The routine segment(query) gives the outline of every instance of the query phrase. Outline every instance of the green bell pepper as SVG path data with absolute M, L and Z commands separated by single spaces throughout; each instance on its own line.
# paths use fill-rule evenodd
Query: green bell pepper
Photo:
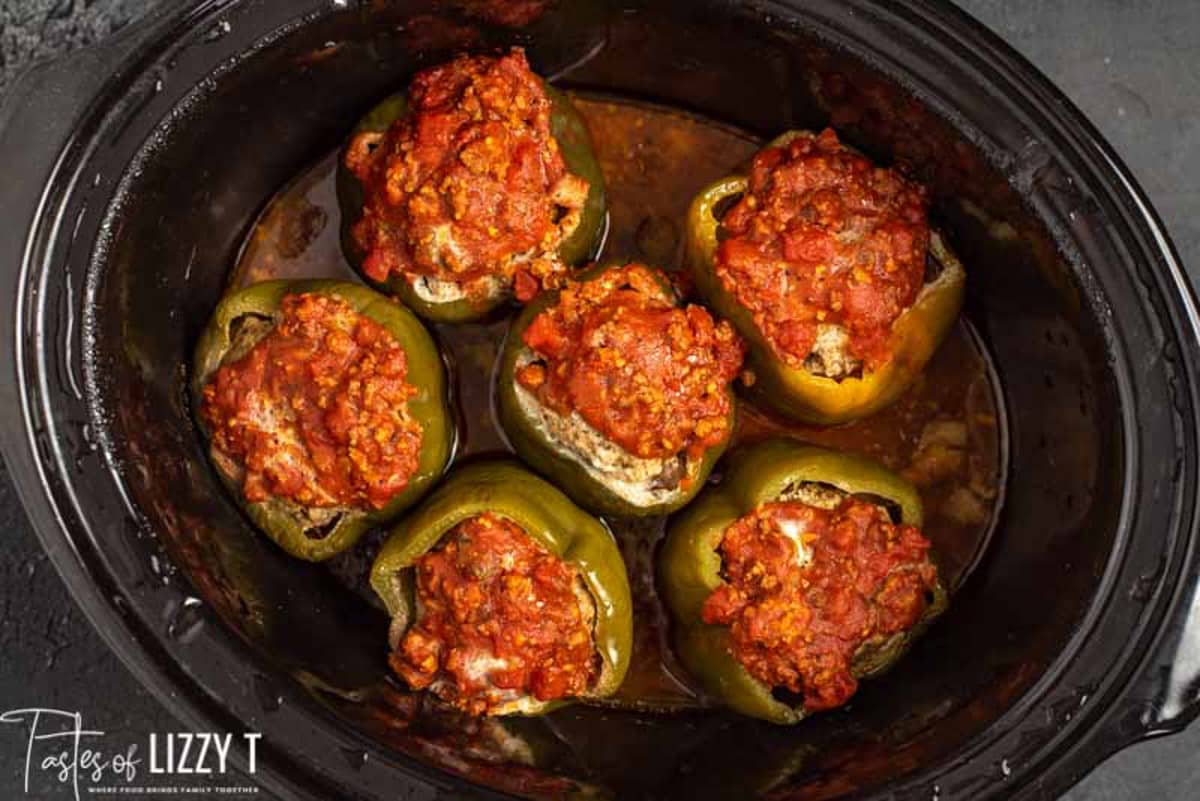
M 701 613 L 706 600 L 721 584 L 722 559 L 717 549 L 729 525 L 761 505 L 773 501 L 795 485 L 812 482 L 831 486 L 844 493 L 882 502 L 899 511 L 900 522 L 919 527 L 922 519 L 921 503 L 915 487 L 876 463 L 857 455 L 839 453 L 785 439 L 770 439 L 739 451 L 727 460 L 723 484 L 708 489 L 670 525 L 658 563 L 659 585 L 674 621 L 674 644 L 679 659 L 708 692 L 740 713 L 781 724 L 794 724 L 808 715 L 806 709 L 783 703 L 772 695 L 772 689 L 751 676 L 730 650 L 728 627 L 703 623 Z M 931 602 L 916 627 L 891 637 L 864 643 L 855 656 L 852 672 L 857 679 L 881 674 L 902 656 L 911 642 L 947 606 L 947 594 L 939 579 Z
M 868 416 L 895 402 L 912 383 L 947 336 L 962 307 L 967 273 L 936 230 L 931 234 L 929 256 L 938 272 L 921 290 L 915 302 L 893 323 L 890 359 L 879 368 L 861 376 L 838 379 L 815 375 L 802 368 L 792 368 L 777 358 L 748 311 L 739 304 L 735 296 L 725 288 L 715 269 L 715 259 L 721 233 L 720 215 L 727 202 L 745 193 L 748 185 L 747 175 L 732 175 L 710 184 L 693 201 L 688 212 L 685 260 L 698 292 L 724 317 L 730 320 L 751 345 L 748 364 L 756 379 L 751 389 L 755 397 L 784 415 L 805 422 L 831 426 Z M 768 147 L 783 145 L 805 132 L 788 132 L 769 143 Z
M 501 426 L 511 445 L 520 457 L 544 475 L 553 478 L 556 484 L 578 503 L 596 513 L 624 517 L 636 517 L 666 514 L 687 504 L 701 489 L 717 461 L 725 450 L 736 427 L 736 399 L 731 386 L 726 389 L 731 404 L 726 439 L 707 450 L 688 487 L 679 487 L 662 501 L 646 504 L 638 504 L 624 497 L 606 483 L 605 478 L 542 430 L 521 402 L 516 374 L 522 356 L 530 352 L 521 338 L 538 314 L 558 303 L 559 291 L 542 293 L 527 306 L 511 325 L 501 354 L 497 378 L 497 403 Z M 620 264 L 605 264 L 589 268 L 574 279 L 579 282 L 595 281 Z M 660 282 L 663 296 L 678 307 L 684 305 L 664 274 Z
M 351 547 L 370 527 L 390 520 L 425 494 L 443 473 L 454 447 L 455 431 L 447 399 L 447 384 L 440 353 L 427 331 L 407 309 L 372 290 L 356 284 L 325 280 L 262 282 L 224 296 L 199 340 L 195 351 L 191 388 L 193 405 L 200 431 L 209 439 L 209 431 L 199 416 L 203 388 L 227 359 L 241 356 L 235 328 L 247 319 L 277 320 L 282 300 L 288 294 L 313 293 L 337 297 L 390 332 L 404 347 L 408 365 L 408 381 L 418 392 L 408 401 L 413 416 L 423 428 L 418 466 L 405 488 L 381 509 L 340 508 L 334 522 L 316 526 L 304 508 L 292 502 L 274 498 L 253 504 L 245 500 L 236 477 L 222 467 L 221 460 L 211 460 L 218 474 L 254 523 L 290 555 L 310 561 L 323 561 Z
M 486 512 L 511 520 L 544 548 L 576 568 L 596 605 L 593 641 L 601 662 L 601 670 L 587 698 L 602 698 L 615 692 L 622 682 L 630 664 L 632 645 L 632 603 L 625 565 L 613 537 L 601 522 L 577 507 L 555 487 L 511 461 L 475 463 L 452 473 L 421 505 L 394 526 L 373 565 L 370 578 L 371 585 L 393 618 L 392 644 L 394 648 L 417 614 L 412 571 L 417 559 L 437 546 L 443 537 L 461 523 Z M 565 702 L 533 702 L 523 714 L 541 714 Z
M 589 181 L 589 191 L 577 228 L 558 248 L 559 255 L 565 265 L 578 265 L 592 257 L 603 235 L 607 209 L 603 174 L 592 149 L 590 134 L 585 121 L 565 94 L 546 84 L 545 89 L 552 105 L 551 132 L 558 144 L 568 171 Z M 458 323 L 481 319 L 507 299 L 502 296 L 482 301 L 468 298 L 444 302 L 426 301 L 416 293 L 403 275 L 393 274 L 383 284 L 362 277 L 381 291 L 396 295 L 419 316 L 431 322 Z M 346 167 L 344 152 L 339 158 L 336 181 L 341 217 L 341 242 L 346 259 L 360 273 L 365 254 L 351 235 L 352 226 L 361 218 L 365 190 L 357 177 Z M 394 122 L 408 114 L 407 93 L 397 93 L 386 98 L 370 110 L 354 128 L 351 137 L 368 132 L 385 133 Z

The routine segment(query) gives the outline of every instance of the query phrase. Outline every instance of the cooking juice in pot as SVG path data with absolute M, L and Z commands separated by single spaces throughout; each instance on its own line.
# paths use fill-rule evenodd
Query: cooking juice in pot
M 932 541 L 943 579 L 951 591 L 960 586 L 982 553 L 999 509 L 1004 468 L 1004 416 L 994 372 L 977 336 L 967 321 L 960 321 L 912 388 L 895 404 L 869 418 L 835 428 L 791 423 L 743 401 L 731 449 L 779 434 L 838 450 L 864 453 L 918 485 L 925 508 L 924 534 Z M 610 221 L 600 259 L 627 258 L 673 270 L 681 269 L 683 222 L 691 198 L 707 184 L 746 163 L 761 143 L 741 131 L 672 109 L 606 97 L 583 95 L 573 99 L 588 123 L 607 186 Z M 266 279 L 327 277 L 358 281 L 342 254 L 335 183 L 338 152 L 332 152 L 296 178 L 269 203 L 247 238 L 229 284 L 234 289 Z M 666 615 L 654 587 L 654 555 L 664 532 L 665 517 L 608 521 L 622 549 L 635 598 L 634 660 L 622 689 L 604 704 L 647 712 L 684 712 L 709 705 L 669 654 Z M 510 452 L 493 416 L 492 371 L 510 321 L 505 317 L 484 323 L 430 326 L 450 360 L 459 425 L 458 458 Z M 365 573 L 381 540 L 367 536 L 353 551 L 330 562 L 330 568 L 353 591 L 370 600 Z M 550 725 L 558 738 L 570 741 L 582 736 L 568 723 Z M 395 694 L 396 716 L 416 715 L 417 707 Z M 498 747 L 487 734 L 494 722 L 472 724 L 474 734 Z M 387 646 L 380 642 L 380 660 Z

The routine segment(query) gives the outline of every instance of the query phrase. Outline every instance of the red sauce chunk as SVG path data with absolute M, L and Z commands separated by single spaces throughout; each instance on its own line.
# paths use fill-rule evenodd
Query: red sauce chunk
M 664 458 L 683 453 L 692 461 L 729 436 L 731 403 L 729 385 L 739 372 L 745 347 L 728 322 L 717 323 L 701 306 L 676 307 L 662 273 L 637 263 L 609 270 L 593 281 L 572 283 L 560 293 L 558 303 L 539 314 L 524 332 L 523 341 L 539 359 L 517 370 L 517 380 L 547 406 L 561 415 L 576 411 L 589 425 L 631 454 L 643 458 Z
M 885 363 L 891 354 L 889 342 L 894 321 L 915 301 L 923 282 L 929 237 L 926 191 L 892 169 L 881 168 L 843 146 L 829 128 L 816 136 L 801 136 L 782 146 L 764 148 L 753 159 L 747 191 L 721 221 L 726 237 L 717 248 L 715 268 L 722 285 L 748 310 L 778 359 L 798 369 L 812 352 L 822 326 L 838 326 L 848 335 L 847 350 L 870 371 Z
M 348 506 L 381 508 L 405 487 L 417 468 L 422 440 L 422 427 L 409 413 L 408 401 L 417 391 L 406 381 L 407 361 L 403 347 L 383 326 L 359 314 L 342 299 L 318 294 L 294 294 L 283 297 L 278 323 L 242 357 L 221 367 L 203 390 L 200 416 L 211 432 L 213 447 L 244 470 L 243 494 L 250 503 L 278 498 L 308 507 Z
M 914 526 L 892 524 L 885 509 L 849 496 L 831 511 L 798 502 L 767 503 L 728 526 L 720 546 L 726 582 L 708 597 L 702 611 L 703 622 L 730 626 L 732 653 L 756 679 L 773 688 L 781 687 L 803 695 L 806 710 L 830 709 L 846 702 L 858 688 L 851 667 L 860 647 L 910 629 L 926 611 L 928 594 L 936 585 L 936 570 L 927 557 L 930 544 Z M 794 537 L 799 538 L 808 554 L 800 561 Z
M 385 281 L 395 272 L 412 281 L 422 275 L 458 284 L 470 294 L 485 292 L 488 279 L 499 279 L 525 301 L 544 286 L 557 286 L 566 269 L 557 255 L 558 246 L 577 228 L 589 189 L 588 181 L 569 172 L 551 131 L 552 104 L 540 80 L 531 71 L 522 50 L 516 49 L 501 57 L 465 56 L 417 74 L 408 91 L 409 113 L 394 122 L 386 133 L 361 133 L 351 141 L 344 162 L 364 186 L 363 217 L 353 226 L 352 236 L 366 254 L 362 270 L 375 281 Z
M 576 569 L 541 546 L 511 521 L 489 513 L 466 520 L 449 533 L 443 546 L 420 557 L 415 564 L 419 616 L 390 658 L 391 667 L 414 689 L 429 688 L 444 701 L 470 714 L 488 714 L 524 696 L 546 701 L 585 693 L 597 675 L 596 655 L 591 632 L 594 609 Z

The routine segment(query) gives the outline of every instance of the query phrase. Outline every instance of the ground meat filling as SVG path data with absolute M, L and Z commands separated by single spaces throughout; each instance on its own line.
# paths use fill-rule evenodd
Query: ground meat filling
M 242 355 L 220 367 L 204 389 L 199 415 L 210 431 L 214 450 L 240 472 L 244 497 L 254 503 L 276 498 L 307 507 L 381 508 L 406 487 L 418 465 L 423 429 L 411 415 L 407 403 L 417 392 L 407 381 L 407 357 L 400 343 L 381 325 L 363 316 L 340 298 L 317 294 L 294 294 L 283 297 L 277 324 Z
M 519 48 L 501 57 L 470 56 L 418 73 L 408 92 L 409 113 L 392 124 L 386 133 L 361 133 L 351 141 L 344 161 L 364 186 L 363 217 L 352 227 L 352 236 L 366 254 L 362 267 L 368 277 L 381 282 L 398 273 L 414 285 L 450 282 L 471 297 L 488 297 L 498 285 L 525 302 L 542 288 L 559 285 L 566 270 L 556 250 L 577 228 L 589 189 L 588 181 L 569 172 L 551 131 L 551 101 Z
M 847 496 L 830 509 L 799 502 L 765 503 L 729 526 L 719 547 L 726 582 L 707 598 L 701 614 L 706 623 L 730 626 L 732 654 L 762 683 L 803 695 L 805 710 L 831 709 L 845 703 L 858 688 L 851 668 L 863 644 L 879 643 L 912 627 L 923 614 L 936 583 L 936 570 L 927 557 L 930 544 L 913 526 L 893 524 L 880 506 Z
M 576 569 L 541 546 L 511 521 L 488 513 L 461 522 L 448 536 L 443 546 L 420 557 L 415 564 L 418 617 L 390 657 L 391 667 L 414 689 L 428 688 L 442 700 L 470 714 L 491 714 L 519 699 L 529 697 L 544 701 L 585 694 L 597 675 L 597 660 L 591 630 L 595 612 Z
M 729 434 L 731 402 L 727 389 L 743 363 L 744 345 L 727 322 L 716 323 L 704 308 L 694 305 L 679 309 L 663 289 L 664 275 L 642 265 L 634 264 L 609 270 L 595 280 L 571 284 L 561 292 L 558 303 L 539 314 L 523 333 L 523 342 L 537 358 L 517 371 L 517 381 L 559 415 L 577 411 L 584 421 L 627 452 L 643 459 L 660 459 L 683 455 L 690 462 L 699 460 L 707 449 L 724 441 Z
M 715 270 L 724 287 L 750 314 L 777 357 L 789 366 L 839 378 L 860 369 L 874 370 L 889 359 L 892 324 L 916 299 L 923 282 L 929 238 L 926 191 L 891 169 L 880 168 L 840 144 L 835 133 L 827 129 L 816 136 L 800 136 L 782 146 L 765 148 L 753 158 L 747 191 L 721 220 L 726 237 L 717 248 Z

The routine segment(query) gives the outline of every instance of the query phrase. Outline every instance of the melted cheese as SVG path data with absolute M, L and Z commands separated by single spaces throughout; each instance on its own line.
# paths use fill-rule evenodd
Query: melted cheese
M 802 568 L 806 566 L 812 561 L 813 555 L 811 548 L 805 543 L 802 536 L 807 529 L 800 520 L 781 520 L 779 524 L 779 531 L 795 545 L 795 560 L 798 567 Z

